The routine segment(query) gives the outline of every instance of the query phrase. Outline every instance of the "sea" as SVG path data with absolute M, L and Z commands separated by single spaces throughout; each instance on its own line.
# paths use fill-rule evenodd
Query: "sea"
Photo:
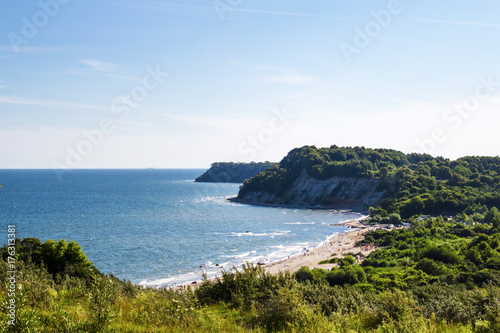
M 198 183 L 193 180 L 206 170 L 200 169 L 168 169 L 70 170 L 61 175 L 52 170 L 5 170 L 0 170 L 0 244 L 7 243 L 7 225 L 15 225 L 17 239 L 36 237 L 42 241 L 63 239 L 76 241 L 99 270 L 144 286 L 158 287 L 179 285 L 201 280 L 204 274 L 209 278 L 238 267 L 245 263 L 273 262 L 297 255 L 321 245 L 337 234 L 348 231 L 347 226 L 333 225 L 361 217 L 361 213 L 340 211 L 257 206 L 233 203 L 226 199 L 236 196 L 241 184 L 215 183 Z

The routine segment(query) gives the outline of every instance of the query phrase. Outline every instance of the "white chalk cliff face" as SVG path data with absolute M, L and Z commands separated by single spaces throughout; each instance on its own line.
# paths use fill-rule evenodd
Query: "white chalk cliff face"
M 371 206 L 377 206 L 382 202 L 385 190 L 380 191 L 376 190 L 381 180 L 366 178 L 340 177 L 334 177 L 324 180 L 318 180 L 310 177 L 304 170 L 290 188 L 281 196 L 277 196 L 264 191 L 255 191 L 247 193 L 242 197 L 237 199 L 238 202 L 254 204 L 265 204 L 288 205 L 304 207 L 316 207 L 338 209 L 353 209 L 366 210 Z

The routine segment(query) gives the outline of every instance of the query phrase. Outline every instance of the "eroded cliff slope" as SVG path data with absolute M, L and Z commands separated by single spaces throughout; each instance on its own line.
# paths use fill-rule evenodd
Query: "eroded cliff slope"
M 323 180 L 314 179 L 304 171 L 282 195 L 278 195 L 264 191 L 251 191 L 234 200 L 242 203 L 259 204 L 291 205 L 301 207 L 315 207 L 341 209 L 351 209 L 366 210 L 371 206 L 378 206 L 382 201 L 385 191 L 377 191 L 381 180 L 366 178 L 342 177 L 334 177 Z

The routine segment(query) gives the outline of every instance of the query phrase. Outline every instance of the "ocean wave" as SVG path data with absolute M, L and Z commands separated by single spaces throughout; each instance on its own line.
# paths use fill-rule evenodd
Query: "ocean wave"
M 250 254 L 254 254 L 257 252 L 254 250 L 252 251 L 251 251 L 236 255 L 225 255 L 221 257 L 228 258 L 237 258 L 239 259 L 244 258 L 250 255 Z
M 139 282 L 139 285 L 146 287 L 151 287 L 156 288 L 168 285 L 174 281 L 176 279 L 173 277 L 169 277 L 171 278 L 164 278 L 150 281 L 146 280 Z
M 195 280 L 198 284 L 202 279 L 204 274 L 209 278 L 214 278 L 221 275 L 224 270 L 240 269 L 244 263 L 258 264 L 262 262 L 267 264 L 287 259 L 291 257 L 303 255 L 306 250 L 312 250 L 327 243 L 334 237 L 341 233 L 349 231 L 343 229 L 342 231 L 323 236 L 323 241 L 319 242 L 287 242 L 275 240 L 273 245 L 267 244 L 266 247 L 258 247 L 253 250 L 244 245 L 225 248 L 225 254 L 221 253 L 217 255 L 217 258 L 212 258 L 203 265 L 196 269 L 190 274 L 179 274 L 166 278 L 154 280 L 146 280 L 139 284 L 152 287 L 160 287 L 192 284 Z M 243 232 L 215 232 L 209 234 L 237 237 L 247 237 L 236 242 L 247 241 L 258 242 L 265 241 L 263 237 L 272 237 L 289 234 L 290 236 L 291 230 L 276 230 L 272 232 L 249 231 Z M 321 221 L 315 222 L 290 222 L 281 224 L 310 225 L 310 230 L 321 224 Z M 252 240 L 253 237 L 259 237 L 259 240 L 256 239 Z
M 228 199 L 232 197 L 233 196 L 205 196 L 207 197 L 197 198 L 199 199 L 194 199 L 194 203 L 205 203 L 203 204 L 209 203 L 213 203 L 219 205 L 229 206 L 233 206 L 238 207 L 243 205 L 241 204 L 232 202 L 227 200 Z
M 212 202 L 220 203 L 225 200 L 225 198 L 221 196 L 222 197 L 214 196 L 208 196 L 200 198 L 194 200 L 195 203 L 199 203 Z
M 261 262 L 270 263 L 282 260 L 305 253 L 306 249 L 310 250 L 323 245 L 340 233 L 334 233 L 325 237 L 325 240 L 312 246 L 310 242 L 299 242 L 291 244 L 279 244 L 266 247 L 266 249 L 249 251 L 232 255 L 222 255 L 218 258 L 227 258 L 215 264 L 213 261 L 208 261 L 198 269 L 188 273 L 182 273 L 169 277 L 151 280 L 140 281 L 140 285 L 156 288 L 190 284 L 195 281 L 200 282 L 203 277 L 203 272 L 209 278 L 213 278 L 220 275 L 223 270 L 235 267 L 239 269 L 246 262 L 254 264 Z M 234 235 L 260 236 L 276 234 L 283 234 L 290 231 L 278 231 L 273 233 L 230 233 Z M 235 248 L 227 251 L 235 252 L 239 249 Z
M 289 230 L 285 231 L 277 231 L 269 233 L 263 232 L 265 233 L 254 233 L 250 231 L 244 232 L 231 232 L 230 235 L 239 237 L 243 236 L 254 237 L 273 236 L 278 236 L 286 234 L 292 232 Z
M 281 260 L 304 253 L 304 249 L 305 247 L 301 244 L 296 244 L 292 245 L 286 246 L 270 253 L 266 256 L 269 261 L 273 262 Z

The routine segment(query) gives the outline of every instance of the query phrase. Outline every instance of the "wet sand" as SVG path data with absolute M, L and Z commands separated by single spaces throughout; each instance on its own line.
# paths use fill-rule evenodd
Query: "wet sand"
M 363 239 L 368 231 L 372 231 L 379 228 L 379 226 L 369 226 L 362 223 L 368 219 L 364 217 L 360 219 L 342 223 L 342 225 L 350 226 L 353 230 L 349 232 L 340 234 L 332 238 L 325 244 L 304 254 L 295 256 L 291 258 L 268 264 L 263 266 L 270 274 L 276 274 L 281 271 L 283 272 L 288 271 L 292 273 L 298 270 L 303 266 L 307 266 L 311 269 L 315 268 L 330 269 L 337 266 L 337 264 L 319 264 L 320 261 L 336 258 L 342 258 L 348 253 L 352 253 L 356 254 L 361 252 L 365 256 L 376 249 L 375 247 L 370 247 L 366 250 L 365 247 L 356 247 L 355 243 Z

